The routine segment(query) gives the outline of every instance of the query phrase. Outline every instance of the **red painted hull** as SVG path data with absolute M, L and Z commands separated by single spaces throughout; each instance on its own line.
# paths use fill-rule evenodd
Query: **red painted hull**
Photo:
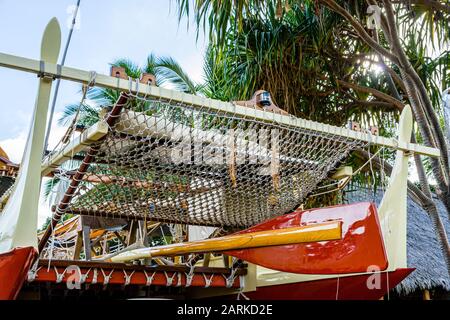
M 24 248 L 16 248 L 8 252 L 0 254 L 0 300 L 14 300 L 19 292 L 27 276 L 28 271 L 37 253 L 34 247 L 26 247 Z
M 293 273 L 308 274 L 342 274 L 367 272 L 369 266 L 377 266 L 379 270 L 384 270 L 388 267 L 388 263 L 376 207 L 373 203 L 362 202 L 353 204 L 298 211 L 277 217 L 245 230 L 239 233 L 257 232 L 264 230 L 271 230 L 331 221 L 342 221 L 342 239 L 338 240 L 293 244 L 289 245 L 228 251 L 228 254 L 270 269 Z
M 258 287 L 256 291 L 244 293 L 249 299 L 260 300 L 378 300 L 384 296 L 388 291 L 397 285 L 411 273 L 415 269 L 407 268 L 402 268 L 388 273 L 384 272 L 380 274 L 379 282 L 372 281 L 375 274 L 352 276 L 312 281 L 292 283 L 272 286 Z M 368 279 L 370 284 L 380 284 L 376 288 L 368 289 Z

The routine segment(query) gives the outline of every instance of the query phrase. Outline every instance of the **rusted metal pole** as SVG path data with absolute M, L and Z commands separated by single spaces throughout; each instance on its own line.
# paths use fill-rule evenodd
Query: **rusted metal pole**
M 39 242 L 38 249 L 41 254 L 47 242 L 51 235 L 52 231 L 60 220 L 65 211 L 69 205 L 78 187 L 90 165 L 94 160 L 101 146 L 95 146 L 89 148 L 77 172 L 72 176 L 70 185 L 64 195 L 63 199 L 61 200 L 54 213 L 51 221 Z M 128 94 L 122 93 L 116 102 L 111 111 L 107 116 L 105 120 L 109 127 L 112 127 L 117 120 L 123 107 L 127 102 L 129 98 Z

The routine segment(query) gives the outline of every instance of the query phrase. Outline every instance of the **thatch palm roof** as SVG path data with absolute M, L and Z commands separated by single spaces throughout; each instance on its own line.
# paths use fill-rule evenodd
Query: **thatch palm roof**
M 450 292 L 450 280 L 441 250 L 440 250 L 438 241 L 433 229 L 429 216 L 420 206 L 410 199 L 408 199 L 408 234 L 407 249 L 408 267 L 413 267 L 417 269 L 414 272 L 396 287 L 396 291 L 401 294 L 407 294 L 419 289 L 426 290 L 440 288 Z M 440 216 L 446 229 L 447 235 L 450 235 L 450 224 L 449 217 L 442 203 L 436 199 Z
M 398 285 L 394 290 L 401 295 L 406 295 L 418 290 L 422 290 L 443 289 L 450 292 L 450 280 L 444 260 L 443 256 L 441 251 L 428 214 L 416 203 L 412 199 L 408 198 L 407 208 L 408 212 L 407 241 L 407 261 L 408 267 L 417 269 Z M 346 192 L 346 202 L 364 201 L 375 201 L 378 205 L 382 198 L 382 192 L 377 192 L 376 196 L 370 196 L 366 189 L 360 188 L 358 190 L 350 192 Z M 436 199 L 440 216 L 445 226 L 448 235 L 450 235 L 450 224 L 449 217 L 442 203 Z

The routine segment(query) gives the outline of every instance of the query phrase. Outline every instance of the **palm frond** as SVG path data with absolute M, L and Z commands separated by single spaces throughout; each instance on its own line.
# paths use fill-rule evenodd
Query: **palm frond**
M 69 124 L 73 119 L 74 115 L 75 117 L 78 113 L 77 125 L 90 126 L 99 121 L 99 108 L 95 106 L 85 103 L 81 104 L 70 104 L 65 107 L 63 111 L 62 115 L 58 120 L 58 124 L 65 126 Z
M 112 63 L 111 65 L 124 68 L 127 75 L 132 78 L 135 79 L 141 78 L 140 77 L 142 73 L 142 69 L 136 64 L 132 61 L 126 58 L 120 58 Z
M 169 57 L 159 57 L 156 62 L 155 68 L 157 81 L 158 81 L 160 85 L 168 85 L 174 89 L 180 91 L 187 93 L 196 94 L 197 92 L 197 85 L 187 74 L 178 63 L 173 58 Z

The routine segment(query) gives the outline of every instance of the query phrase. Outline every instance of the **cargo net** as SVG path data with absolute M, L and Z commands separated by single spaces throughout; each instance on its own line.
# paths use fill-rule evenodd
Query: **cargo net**
M 364 146 L 364 142 L 344 137 L 267 121 L 257 120 L 253 117 L 227 113 L 206 107 L 194 107 L 187 104 L 133 96 L 129 99 L 104 139 L 91 146 L 91 150 L 99 149 L 83 178 L 65 212 L 114 217 L 122 217 L 198 225 L 245 227 L 253 225 L 272 217 L 286 213 L 296 208 L 315 188 L 354 148 Z

